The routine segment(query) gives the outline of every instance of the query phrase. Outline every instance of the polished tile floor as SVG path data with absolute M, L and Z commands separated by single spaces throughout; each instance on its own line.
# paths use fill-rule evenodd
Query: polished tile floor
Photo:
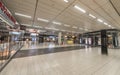
M 83 46 L 85 45 L 75 44 L 68 44 L 60 45 L 52 43 L 49 43 L 45 42 L 47 43 L 34 44 L 29 44 L 25 43 L 24 48 L 23 46 L 22 50 L 31 49 L 35 49 L 42 48 L 40 49 L 49 48 L 57 48 L 62 47 L 75 46 Z
M 84 48 L 86 49 L 82 49 L 67 51 L 59 52 L 46 54 L 31 56 L 18 58 L 14 58 L 4 69 L 0 74 L 1 75 L 120 75 L 120 50 L 118 49 L 109 49 L 109 54 L 107 55 L 101 55 L 101 51 L 100 48 Z M 26 54 L 29 55 L 29 54 L 30 53 Z

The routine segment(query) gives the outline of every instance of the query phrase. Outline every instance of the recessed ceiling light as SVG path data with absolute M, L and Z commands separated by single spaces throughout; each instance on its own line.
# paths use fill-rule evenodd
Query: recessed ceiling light
M 94 15 L 90 14 L 89 15 L 89 16 L 95 19 L 96 17 Z
M 78 6 L 76 5 L 73 7 L 80 11 L 84 13 L 86 13 L 86 11 Z
M 49 22 L 50 21 L 42 18 L 37 18 L 37 20 L 45 22 Z
M 57 25 L 61 25 L 63 23 L 53 21 L 52 23 Z
M 71 28 L 78 29 L 76 28 L 78 27 L 74 26 Z
M 64 0 L 64 2 L 68 3 L 69 1 L 68 0 Z
M 102 22 L 104 21 L 100 19 L 96 19 L 98 20 L 97 21 Z
M 33 18 L 31 16 L 19 13 L 15 13 L 15 15 L 21 16 L 27 18 Z
M 70 25 L 64 24 L 64 26 L 69 27 L 70 27 Z
M 108 25 L 108 23 L 104 22 L 105 25 Z

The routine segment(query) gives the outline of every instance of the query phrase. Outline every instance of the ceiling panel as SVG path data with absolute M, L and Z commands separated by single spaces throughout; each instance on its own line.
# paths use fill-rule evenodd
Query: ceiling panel
M 34 23 L 36 25 L 42 26 L 43 28 L 47 27 L 51 28 L 50 27 L 56 28 L 60 30 L 72 31 L 81 32 L 86 32 L 85 29 L 92 30 L 92 31 L 104 29 L 108 29 L 111 28 L 107 26 L 102 23 L 98 22 L 97 20 L 98 18 L 103 20 L 105 22 L 113 26 L 113 27 L 120 28 L 120 18 L 109 1 L 110 0 L 69 0 L 69 2 L 67 3 L 64 2 L 64 0 L 38 0 L 38 4 L 36 13 Z M 26 23 L 27 25 L 27 23 L 32 25 L 33 23 L 33 19 L 35 12 L 35 8 L 36 0 L 10 0 L 12 1 L 6 0 L 2 0 L 5 4 L 12 12 L 14 14 L 16 12 L 17 12 L 28 15 L 32 16 L 32 19 L 30 19 L 14 15 L 21 24 Z M 84 13 L 74 8 L 74 5 L 77 5 L 83 9 L 86 10 L 86 13 Z M 47 22 L 38 21 L 37 18 L 41 18 L 49 20 L 51 22 L 45 23 Z M 54 21 L 60 22 L 63 24 L 61 25 L 56 25 L 52 23 Z M 91 18 L 89 15 L 90 14 L 95 15 L 96 19 Z M 69 27 L 65 27 L 64 24 L 67 24 L 71 26 Z M 76 29 L 71 27 L 76 26 L 78 28 Z M 80 28 L 83 28 L 83 30 L 78 29 Z M 117 1 L 117 5 L 119 4 Z M 115 0 L 114 2 L 116 2 Z
M 120 0 L 110 0 L 111 3 L 118 14 L 120 17 Z

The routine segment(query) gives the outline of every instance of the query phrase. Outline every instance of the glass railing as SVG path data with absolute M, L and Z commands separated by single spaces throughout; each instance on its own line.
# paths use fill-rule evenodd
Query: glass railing
M 9 34 L 9 31 L 5 32 L 4 31 L 0 31 L 0 71 L 4 66 L 4 65 L 8 64 L 7 63 L 18 50 L 22 47 L 23 43 L 21 37 L 22 39 L 23 35 Z

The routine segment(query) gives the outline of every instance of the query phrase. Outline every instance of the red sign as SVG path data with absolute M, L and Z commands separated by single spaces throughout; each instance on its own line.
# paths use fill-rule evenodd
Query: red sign
M 11 15 L 7 8 L 6 8 L 2 2 L 0 2 L 0 8 L 7 17 L 15 24 L 16 22 L 15 18 Z

